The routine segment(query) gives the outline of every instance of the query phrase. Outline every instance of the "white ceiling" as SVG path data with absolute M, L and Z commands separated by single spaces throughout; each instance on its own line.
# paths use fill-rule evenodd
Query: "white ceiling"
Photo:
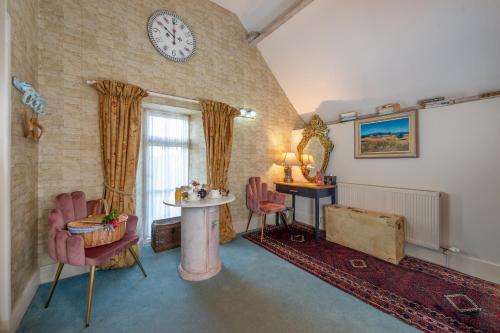
M 298 0 L 211 0 L 214 2 L 236 14 L 248 32 L 255 31 L 260 31 L 274 19 L 287 10 L 291 6 L 298 2 Z
M 417 99 L 438 95 L 459 96 L 474 94 L 487 90 L 500 89 L 500 1 L 496 0 L 316 0 L 260 43 L 258 47 L 295 108 L 307 121 L 311 114 L 317 112 L 326 121 L 336 119 L 340 112 L 356 110 L 362 113 L 374 112 L 375 106 L 391 102 L 400 102 L 403 107 L 414 105 Z M 248 30 L 255 30 L 277 12 L 283 11 L 291 1 L 239 0 L 215 0 L 238 15 Z

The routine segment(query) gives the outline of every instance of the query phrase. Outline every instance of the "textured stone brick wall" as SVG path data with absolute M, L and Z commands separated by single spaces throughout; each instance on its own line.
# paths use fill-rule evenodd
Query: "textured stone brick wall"
M 37 255 L 37 192 L 38 146 L 30 139 L 24 138 L 22 124 L 23 117 L 25 110 L 29 110 L 21 101 L 21 93 L 12 86 L 11 132 L 11 244 L 12 270 L 11 274 L 12 292 L 12 306 L 16 303 L 33 273 L 38 270 Z M 37 23 L 38 0 L 24 0 L 20 1 L 10 0 L 8 4 L 8 10 L 11 17 L 11 38 L 12 42 L 11 51 L 11 67 L 12 75 L 37 87 L 38 46 Z
M 102 175 L 97 118 L 97 93 L 83 83 L 85 79 L 113 79 L 126 81 L 149 90 L 194 98 L 200 97 L 222 101 L 234 106 L 249 106 L 257 110 L 258 117 L 254 120 L 236 118 L 232 161 L 230 169 L 230 188 L 238 198 L 231 206 L 235 222 L 240 230 L 246 219 L 244 188 L 249 176 L 260 175 L 269 181 L 281 177 L 282 169 L 271 162 L 280 151 L 290 148 L 290 134 L 293 127 L 301 121 L 258 51 L 246 46 L 246 32 L 235 15 L 209 1 L 203 0 L 137 0 L 133 1 L 107 0 L 64 1 L 40 0 L 40 31 L 39 86 L 48 101 L 45 136 L 40 145 L 39 154 L 39 261 L 42 266 L 51 263 L 46 254 L 46 217 L 56 194 L 64 191 L 83 190 L 92 198 L 102 194 Z M 158 9 L 174 10 L 191 25 L 197 38 L 197 53 L 188 63 L 174 63 L 162 57 L 150 44 L 146 31 L 147 18 Z

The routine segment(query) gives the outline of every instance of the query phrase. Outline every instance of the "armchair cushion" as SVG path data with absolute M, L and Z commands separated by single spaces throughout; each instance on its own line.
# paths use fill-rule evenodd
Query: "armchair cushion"
M 283 193 L 268 190 L 268 201 L 284 205 L 286 197 L 287 196 Z
M 275 203 L 270 201 L 260 201 L 259 206 L 260 213 L 261 212 L 267 214 L 275 213 L 283 211 L 286 209 L 286 206 L 282 204 Z
M 83 218 L 88 216 L 87 211 L 87 205 L 85 195 L 85 193 L 80 191 L 75 191 L 77 192 L 59 194 L 56 198 L 56 206 L 62 211 L 65 223 L 77 219 Z
M 103 205 L 101 200 L 90 200 L 88 201 L 87 202 L 87 215 L 93 215 L 100 214 L 104 213 L 104 210 Z
M 268 188 L 266 183 L 261 183 L 260 177 L 250 177 L 249 182 L 246 187 L 247 193 L 247 205 L 250 210 L 256 213 L 263 214 L 267 214 L 279 212 L 284 210 L 287 208 L 284 206 L 285 198 L 285 194 L 280 193 L 266 189 Z
M 74 214 L 75 219 L 79 219 L 84 218 L 88 216 L 87 211 L 87 205 L 85 193 L 81 191 L 71 192 L 71 197 L 73 202 Z
M 99 265 L 116 254 L 122 251 L 127 249 L 138 242 L 139 238 L 138 234 L 130 234 L 126 233 L 124 237 L 120 240 L 116 242 L 109 244 L 92 248 L 85 249 L 85 265 L 93 266 L 94 265 Z
M 56 261 L 74 265 L 83 265 L 85 261 L 84 243 L 82 238 L 78 236 L 72 235 L 65 229 L 65 223 L 62 211 L 58 207 L 49 213 L 48 250 L 49 256 Z
M 133 215 L 128 215 L 128 218 L 126 228 L 126 235 L 136 235 L 136 231 L 138 220 L 137 216 Z

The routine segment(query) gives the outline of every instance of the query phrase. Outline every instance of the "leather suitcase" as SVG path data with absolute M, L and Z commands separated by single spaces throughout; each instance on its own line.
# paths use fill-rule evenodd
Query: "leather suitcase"
M 171 218 L 153 221 L 151 228 L 152 232 L 151 243 L 154 252 L 158 252 L 167 250 L 175 248 L 180 246 L 181 242 L 181 217 L 175 217 Z
M 382 213 L 355 208 L 337 205 L 327 205 L 325 208 L 325 219 L 326 239 L 330 241 L 368 254 L 397 265 L 404 256 L 405 227 L 404 217 L 398 215 Z

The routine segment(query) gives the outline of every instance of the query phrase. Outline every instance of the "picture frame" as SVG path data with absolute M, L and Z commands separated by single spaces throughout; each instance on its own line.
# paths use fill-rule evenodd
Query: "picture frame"
M 418 157 L 417 116 L 417 110 L 402 112 L 386 115 L 355 120 L 354 129 L 355 141 L 354 150 L 354 157 L 358 159 L 363 158 L 387 158 Z

